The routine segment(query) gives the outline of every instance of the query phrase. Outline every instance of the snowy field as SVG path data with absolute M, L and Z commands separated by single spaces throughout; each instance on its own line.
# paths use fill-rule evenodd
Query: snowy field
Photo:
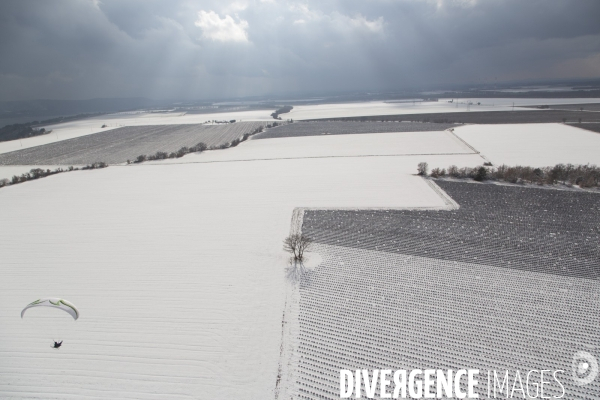
M 126 126 L 166 125 L 189 124 L 199 124 L 212 120 L 261 121 L 274 121 L 270 114 L 275 110 L 253 110 L 251 111 L 241 111 L 222 113 L 200 114 L 129 112 L 111 114 L 45 126 L 45 130 L 53 130 L 50 134 L 24 139 L 4 142 L 0 142 L 0 153 L 8 152 L 55 142 Z M 103 124 L 108 127 L 102 128 Z
M 456 127 L 458 124 L 448 123 L 399 122 L 399 121 L 390 122 L 370 121 L 366 122 L 358 121 L 325 121 L 317 120 L 315 121 L 304 121 L 291 123 L 269 129 L 254 136 L 253 139 L 263 139 L 304 136 L 337 135 L 368 133 L 407 132 L 442 131 L 446 129 Z
M 190 154 L 182 159 L 172 159 L 153 162 L 154 164 L 171 163 L 238 161 L 301 158 L 354 157 L 379 156 L 416 156 L 441 155 L 465 157 L 471 161 L 475 160 L 480 163 L 485 162 L 474 151 L 448 131 L 440 132 L 420 132 L 380 133 L 322 136 L 293 137 L 258 140 L 251 140 L 237 147 L 221 151 L 209 151 L 201 153 Z M 415 161 L 415 169 L 419 161 Z M 457 158 L 459 163 L 462 158 Z
M 417 161 L 474 166 L 482 160 L 475 154 L 415 156 L 350 157 L 273 160 L 281 148 L 269 145 L 270 139 L 245 143 L 234 149 L 214 152 L 213 160 L 222 162 L 123 166 L 91 171 L 75 171 L 1 189 L 0 194 L 0 250 L 4 275 L 0 281 L 0 397 L 4 399 L 42 398 L 47 399 L 126 399 L 273 398 L 277 378 L 283 314 L 289 284 L 285 279 L 286 256 L 282 250 L 282 240 L 289 232 L 294 207 L 339 208 L 439 208 L 448 205 L 425 181 L 413 175 Z M 42 296 L 61 296 L 78 305 L 82 317 L 75 323 L 64 313 L 52 313 L 46 308 L 31 309 L 22 321 L 18 315 L 23 306 Z M 236 150 L 261 144 L 269 149 L 253 148 L 269 161 L 226 162 Z M 389 153 L 388 141 L 382 140 L 377 148 L 364 149 L 373 155 Z M 329 138 L 311 137 L 303 146 L 318 148 Z M 65 340 L 61 350 L 50 349 L 52 339 Z M 447 137 L 448 146 L 462 147 Z M 335 137 L 352 139 L 359 135 Z
M 479 165 L 486 161 L 450 132 L 441 132 L 417 132 L 383 133 L 283 138 L 246 141 L 236 147 L 225 150 L 206 151 L 200 154 L 194 153 L 181 158 L 150 162 L 146 162 L 145 165 L 156 165 L 190 163 L 282 159 L 295 158 L 359 157 L 369 156 L 410 156 L 402 159 L 412 163 L 408 169 L 412 175 L 419 162 L 429 159 L 427 155 L 434 155 L 430 162 L 435 164 L 454 163 L 459 166 Z M 13 166 L 0 166 L 0 179 L 9 178 L 18 173 L 28 172 L 34 166 L 28 165 L 17 165 Z M 37 148 L 42 151 L 44 147 Z
M 443 113 L 489 111 L 506 111 L 513 110 L 513 106 L 547 105 L 560 104 L 600 103 L 600 99 L 551 99 L 547 98 L 539 99 L 497 98 L 471 98 L 465 99 L 441 99 L 437 102 L 386 102 L 382 101 L 312 105 L 296 106 L 288 113 L 280 115 L 283 119 L 305 120 L 310 119 L 356 117 L 366 116 L 409 114 Z M 523 111 L 519 108 L 514 108 L 515 111 Z M 468 107 L 466 103 L 472 103 Z M 453 104 L 448 102 L 453 100 Z
M 479 369 L 481 374 L 476 390 L 481 400 L 487 398 L 486 375 L 488 370 L 510 371 L 510 382 L 514 382 L 515 370 L 524 371 L 546 369 L 566 371 L 559 375 L 567 395 L 555 381 L 545 385 L 545 396 L 569 399 L 596 399 L 600 386 L 597 380 L 588 386 L 578 387 L 571 378 L 572 355 L 582 350 L 597 354 L 600 303 L 597 294 L 600 290 L 600 283 L 596 280 L 561 277 L 542 273 L 529 273 L 474 263 L 458 262 L 418 256 L 318 244 L 318 250 L 325 262 L 301 286 L 299 355 L 296 385 L 290 387 L 291 399 L 339 400 L 339 377 L 341 369 L 453 369 L 466 368 Z M 375 399 L 381 399 L 378 386 Z M 519 393 L 512 398 L 523 399 Z M 499 393 L 497 398 L 507 398 Z
M 512 98 L 473 98 L 469 99 L 453 99 L 454 103 L 448 103 L 451 99 L 441 99 L 437 102 L 388 102 L 381 101 L 329 104 L 296 105 L 290 113 L 280 114 L 283 119 L 305 120 L 309 119 L 406 114 L 418 114 L 471 111 L 502 111 L 513 110 L 513 106 L 595 103 L 600 103 L 600 99 L 588 98 L 563 99 L 559 98 L 526 99 Z M 131 112 L 102 115 L 96 117 L 45 126 L 47 130 L 51 129 L 52 133 L 36 137 L 5 142 L 0 142 L 0 154 L 7 152 L 46 144 L 125 126 L 187 124 L 196 124 L 214 120 L 261 121 L 274 121 L 270 115 L 274 110 L 252 110 L 205 114 L 165 113 Z M 514 108 L 515 112 L 528 109 Z M 100 128 L 105 124 L 107 128 Z M 467 103 L 472 103 L 467 107 Z
M 523 146 L 511 146 L 497 126 L 467 126 L 455 129 L 461 140 L 448 131 L 361 134 L 250 140 L 234 148 L 189 155 L 180 159 L 61 174 L 0 189 L 0 250 L 3 272 L 0 288 L 0 398 L 87 399 L 123 399 L 274 398 L 281 353 L 283 315 L 292 285 L 285 278 L 286 255 L 282 250 L 282 240 L 289 232 L 293 209 L 300 207 L 326 209 L 406 208 L 417 209 L 448 208 L 447 200 L 415 174 L 417 162 L 426 161 L 431 166 L 476 166 L 485 161 L 470 145 L 495 163 L 508 162 Z M 596 141 L 581 141 L 582 134 L 599 135 L 559 124 L 519 126 L 512 135 L 530 147 L 529 154 L 549 166 L 533 149 L 549 159 L 560 154 L 553 142 L 572 140 L 590 148 Z M 81 318 L 75 323 L 67 315 L 40 308 L 30 310 L 22 321 L 18 315 L 23 306 L 38 298 L 48 296 L 64 297 L 79 306 Z M 576 156 L 585 151 L 566 151 L 565 162 L 578 162 Z M 50 349 L 52 339 L 65 340 L 61 350 Z M 488 134 L 489 147 L 477 141 L 480 133 Z M 543 140 L 555 128 L 554 140 Z
M 134 160 L 140 155 L 150 155 L 160 151 L 169 153 L 176 152 L 183 147 L 192 147 L 202 142 L 209 146 L 216 146 L 230 142 L 252 132 L 266 124 L 262 122 L 238 122 L 240 123 L 215 125 L 191 124 L 123 127 L 95 134 L 21 150 L 0 155 L 0 165 L 35 165 L 39 164 L 56 165 L 89 164 L 100 161 L 112 164 L 124 163 L 128 160 Z
M 456 135 L 467 142 L 493 163 L 497 165 L 505 164 L 510 165 L 523 165 L 536 167 L 551 166 L 560 163 L 585 164 L 593 164 L 600 165 L 600 134 L 564 124 L 516 124 L 514 125 L 472 125 L 462 126 L 455 129 Z M 436 165 L 433 167 L 448 167 L 445 165 Z
M 515 370 L 549 369 L 566 371 L 561 376 L 566 393 L 564 399 L 596 399 L 600 389 L 598 380 L 587 386 L 577 386 L 571 378 L 573 355 L 582 350 L 598 355 L 600 312 L 600 275 L 598 255 L 600 194 L 438 180 L 437 184 L 460 205 L 459 209 L 439 211 L 397 210 L 308 210 L 303 217 L 303 232 L 316 241 L 323 263 L 306 277 L 300 288 L 298 342 L 294 384 L 289 391 L 304 399 L 339 399 L 339 369 L 440 369 L 475 368 L 481 371 L 509 369 L 512 383 Z M 561 396 L 561 387 L 552 384 L 545 386 L 546 396 Z M 478 388 L 480 398 L 486 398 L 485 371 Z

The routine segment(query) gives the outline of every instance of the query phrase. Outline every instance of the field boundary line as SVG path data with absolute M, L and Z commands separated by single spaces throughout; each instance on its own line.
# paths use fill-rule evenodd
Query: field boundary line
M 580 126 L 576 126 L 575 124 L 571 124 L 567 123 L 563 125 L 565 125 L 571 127 L 587 132 L 591 132 L 596 134 L 600 134 L 600 132 L 595 131 L 584 128 Z M 589 122 L 587 123 L 593 124 L 597 124 L 600 122 Z M 583 123 L 582 124 L 578 124 L 578 125 L 582 125 Z M 598 112 L 600 112 L 599 110 Z
M 433 156 L 462 155 L 464 156 L 469 155 L 481 155 L 478 153 L 421 153 L 417 154 L 409 153 L 404 154 L 379 154 L 381 155 L 374 154 L 358 155 L 336 156 L 318 156 L 296 157 L 265 158 L 230 160 L 199 161 L 185 162 L 157 163 L 124 164 L 114 164 L 110 166 L 120 167 L 143 166 L 165 166 L 170 165 L 216 163 L 239 162 L 264 161 L 290 160 L 299 159 L 310 159 L 333 158 L 349 158 L 372 157 L 396 157 L 419 156 Z
M 454 137 L 457 139 L 473 151 L 478 154 L 480 154 L 481 153 L 464 140 L 454 133 L 454 129 L 448 129 L 447 131 Z
M 299 282 L 291 282 L 289 281 L 285 284 L 290 286 L 286 292 L 286 297 L 282 319 L 282 333 L 280 347 L 280 353 L 277 378 L 274 391 L 274 396 L 275 400 L 292 398 L 297 395 L 296 378 L 295 373 L 299 364 L 298 357 L 298 352 L 299 322 L 300 309 L 299 308 L 300 301 Z M 301 234 L 304 215 L 306 208 L 298 207 L 293 209 L 290 226 L 290 235 Z
M 454 128 L 447 130 L 449 132 L 457 139 L 481 157 L 485 161 L 490 163 L 492 162 L 488 159 L 476 149 L 467 142 L 461 138 L 454 132 Z M 477 125 L 475 124 L 468 124 L 471 125 Z
M 423 178 L 426 182 L 442 199 L 446 204 L 448 208 L 446 209 L 451 210 L 457 210 L 461 207 L 460 206 L 457 202 L 432 180 L 431 179 Z
M 434 178 L 435 180 L 466 183 L 476 185 L 489 185 L 520 188 L 527 189 L 549 190 L 574 192 L 579 193 L 585 193 L 600 194 L 600 190 L 589 188 L 569 187 L 565 185 L 541 185 L 522 183 L 512 183 L 504 181 L 488 180 L 483 182 L 479 182 L 472 179 L 452 178 L 453 177 L 444 177 Z

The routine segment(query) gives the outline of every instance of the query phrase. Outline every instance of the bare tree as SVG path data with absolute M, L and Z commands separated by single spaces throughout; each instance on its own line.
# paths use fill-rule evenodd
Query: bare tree
M 310 238 L 302 234 L 293 234 L 284 239 L 284 250 L 292 254 L 292 260 L 303 262 L 304 253 L 310 246 L 312 242 Z
M 418 175 L 425 176 L 427 175 L 428 171 L 428 165 L 426 162 L 422 162 L 418 164 Z

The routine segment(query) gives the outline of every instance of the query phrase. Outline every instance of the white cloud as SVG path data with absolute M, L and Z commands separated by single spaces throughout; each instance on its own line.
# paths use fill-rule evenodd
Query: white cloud
M 370 20 L 361 14 L 357 14 L 354 18 L 336 11 L 329 14 L 324 13 L 317 9 L 311 9 L 305 4 L 289 4 L 288 9 L 297 16 L 293 23 L 295 25 L 304 25 L 310 23 L 320 23 L 329 24 L 341 32 L 347 33 L 352 31 L 372 34 L 383 35 L 385 22 L 384 18 L 380 17 L 376 19 Z M 459 0 L 462 1 L 476 1 L 474 0 Z
M 213 11 L 207 11 L 201 10 L 198 14 L 198 18 L 195 22 L 195 25 L 201 28 L 203 32 L 202 37 L 216 41 L 229 42 L 248 42 L 248 36 L 247 31 L 248 25 L 247 21 L 243 20 L 235 21 L 230 15 L 226 15 L 224 18 L 220 18 L 218 14 Z
M 468 8 L 476 6 L 478 2 L 478 0 L 435 0 L 438 9 L 449 7 Z
M 307 21 L 313 21 L 320 20 L 324 15 L 319 11 L 314 11 L 308 8 L 307 4 L 290 4 L 288 9 L 294 13 L 301 14 L 302 16 L 301 20 Z
M 356 18 L 349 18 L 349 24 L 354 28 L 359 29 L 363 29 L 373 33 L 377 33 L 379 34 L 383 33 L 383 28 L 384 22 L 383 17 L 378 17 L 380 18 L 371 21 L 359 14 Z
M 230 12 L 236 12 L 245 10 L 248 8 L 248 4 L 244 1 L 235 1 L 227 6 L 224 10 L 225 13 Z
M 371 34 L 384 35 L 384 26 L 385 22 L 382 16 L 376 19 L 370 20 L 360 14 L 358 14 L 353 18 L 349 16 L 335 12 L 330 16 L 331 20 L 338 30 L 344 32 L 348 32 L 352 31 L 357 32 L 361 32 Z

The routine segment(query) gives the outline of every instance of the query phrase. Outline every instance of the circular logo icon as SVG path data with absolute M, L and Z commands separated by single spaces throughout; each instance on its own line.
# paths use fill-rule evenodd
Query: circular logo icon
M 592 382 L 598 375 L 599 368 L 598 363 L 595 357 L 589 353 L 584 351 L 578 351 L 573 357 L 572 367 L 573 377 L 574 380 L 577 385 L 582 386 L 586 385 Z

